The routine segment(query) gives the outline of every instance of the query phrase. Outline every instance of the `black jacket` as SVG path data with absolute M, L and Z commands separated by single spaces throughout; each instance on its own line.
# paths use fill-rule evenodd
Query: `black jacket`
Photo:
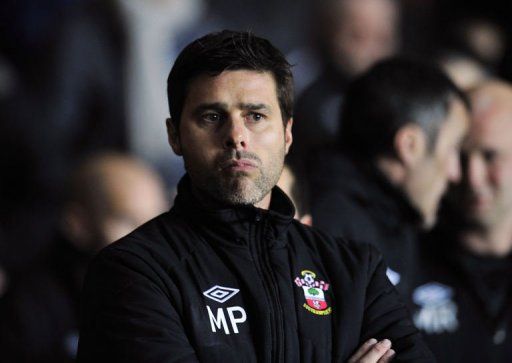
M 499 258 L 476 256 L 464 249 L 457 237 L 458 233 L 450 228 L 438 228 L 428 236 L 422 245 L 422 277 L 413 293 L 413 299 L 415 303 L 414 320 L 423 333 L 426 340 L 439 362 L 474 362 L 499 363 L 512 362 L 512 256 Z
M 345 362 L 367 338 L 390 338 L 399 355 L 397 361 L 431 362 L 432 358 L 413 325 L 395 290 L 384 276 L 385 268 L 379 254 L 369 245 L 353 246 L 345 241 L 337 240 L 293 220 L 294 209 L 288 198 L 277 188 L 273 189 L 270 209 L 266 211 L 251 206 L 206 211 L 192 195 L 189 182 L 187 177 L 180 183 L 175 208 L 144 225 L 118 242 L 106 248 L 92 263 L 84 286 L 82 321 L 78 356 L 80 362 L 191 362 Z
M 311 181 L 313 222 L 315 226 L 335 236 L 340 236 L 351 240 L 374 243 L 383 254 L 389 268 L 388 275 L 399 291 L 406 297 L 414 284 L 413 279 L 416 274 L 418 236 L 420 217 L 417 211 L 412 207 L 403 193 L 389 183 L 384 175 L 371 165 L 354 161 L 337 151 L 320 155 L 316 163 L 317 167 Z
M 315 151 L 325 147 L 335 145 L 340 128 L 341 111 L 344 93 L 346 86 L 348 82 L 348 78 L 337 70 L 335 66 L 326 65 L 319 77 L 300 95 L 296 103 L 295 118 L 293 131 L 294 139 L 294 146 L 290 150 L 290 160 L 295 163 L 299 162 L 305 164 L 304 166 L 308 171 L 312 166 L 312 160 L 308 157 Z
M 78 250 L 62 234 L 58 233 L 53 244 L 44 258 L 44 264 L 34 264 L 31 269 L 23 274 L 11 276 L 11 280 L 6 294 L 0 298 L 0 362 L 5 363 L 68 363 L 75 362 L 78 340 L 79 306 L 80 293 L 87 265 L 93 254 Z

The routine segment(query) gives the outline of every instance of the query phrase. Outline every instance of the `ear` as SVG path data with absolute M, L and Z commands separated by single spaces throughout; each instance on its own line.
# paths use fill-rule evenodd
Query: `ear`
M 289 151 L 289 149 L 293 141 L 292 129 L 293 123 L 293 118 L 289 118 L 287 122 L 285 128 L 285 151 L 287 155 Z
M 179 133 L 174 123 L 171 118 L 167 118 L 166 121 L 167 133 L 168 137 L 168 141 L 171 147 L 176 155 L 181 156 L 182 152 L 181 145 L 179 137 Z
M 396 153 L 401 163 L 406 166 L 410 166 L 416 164 L 418 160 L 424 157 L 427 150 L 427 144 L 426 135 L 419 125 L 413 123 L 409 123 L 398 130 L 394 138 L 394 144 Z

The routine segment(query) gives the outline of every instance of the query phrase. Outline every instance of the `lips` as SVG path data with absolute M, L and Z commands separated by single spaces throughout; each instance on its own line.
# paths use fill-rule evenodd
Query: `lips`
M 257 164 L 255 161 L 248 159 L 232 159 L 221 163 L 221 170 L 232 171 L 248 171 L 257 168 Z

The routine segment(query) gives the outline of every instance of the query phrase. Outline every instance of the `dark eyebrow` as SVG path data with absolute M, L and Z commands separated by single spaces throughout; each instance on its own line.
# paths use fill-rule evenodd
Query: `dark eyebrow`
M 244 110 L 255 111 L 271 111 L 271 107 L 268 105 L 262 103 L 258 104 L 248 103 L 241 103 L 237 106 L 240 108 Z
M 194 113 L 200 113 L 206 110 L 210 110 L 223 111 L 227 109 L 228 107 L 226 103 L 216 102 L 212 102 L 214 103 L 204 103 L 199 105 L 195 108 Z
M 219 102 L 213 102 L 211 103 L 203 103 L 198 105 L 194 110 L 194 114 L 198 115 L 205 111 L 209 110 L 213 110 L 219 112 L 225 112 L 229 106 L 225 103 Z M 240 109 L 250 111 L 265 111 L 270 112 L 272 111 L 272 107 L 266 104 L 262 103 L 255 104 L 253 103 L 239 103 L 238 106 Z

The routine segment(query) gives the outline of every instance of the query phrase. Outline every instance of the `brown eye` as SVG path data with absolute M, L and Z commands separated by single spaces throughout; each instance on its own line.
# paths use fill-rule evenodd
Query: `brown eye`
M 248 115 L 248 118 L 252 121 L 253 121 L 257 122 L 262 120 L 266 117 L 263 114 L 254 112 Z
M 206 113 L 201 116 L 202 120 L 206 121 L 207 122 L 216 123 L 220 121 L 221 121 L 221 115 L 220 115 L 217 113 Z

